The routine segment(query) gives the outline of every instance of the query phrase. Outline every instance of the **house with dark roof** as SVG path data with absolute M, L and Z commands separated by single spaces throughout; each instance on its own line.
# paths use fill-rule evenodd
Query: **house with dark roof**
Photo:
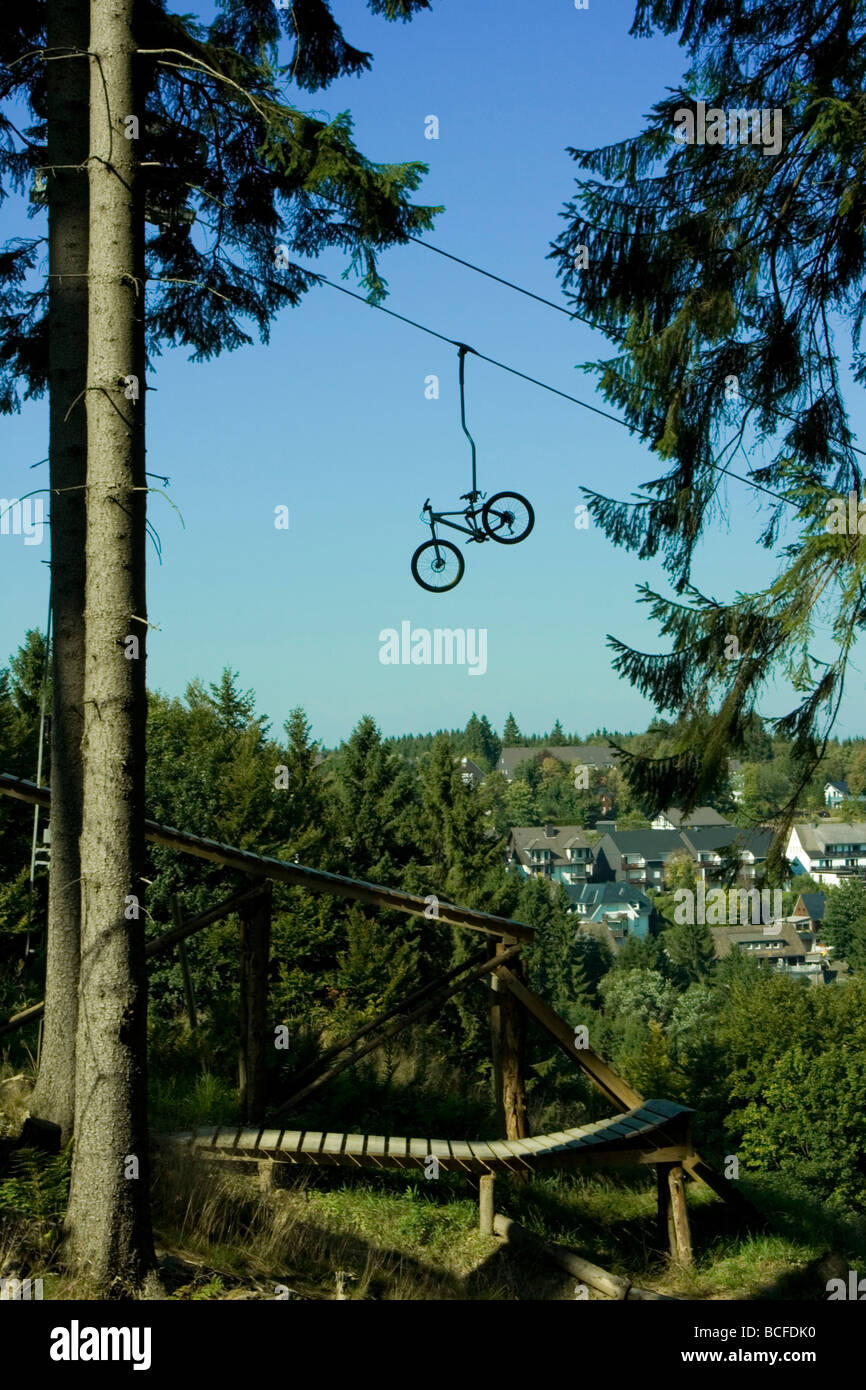
M 667 864 L 671 856 L 686 853 L 693 861 L 699 878 L 707 883 L 719 880 L 725 858 L 736 846 L 740 863 L 740 877 L 752 881 L 766 859 L 772 839 L 772 831 L 756 831 L 728 825 L 692 829 L 664 830 L 607 831 L 596 848 L 593 869 L 593 880 L 615 879 L 658 891 L 664 889 Z
M 651 823 L 653 829 L 663 830 L 720 826 L 726 826 L 731 823 L 712 807 L 704 806 L 685 814 L 678 808 L 672 807 L 658 813 Z
M 614 951 L 631 935 L 644 939 L 649 935 L 650 920 L 653 910 L 651 902 L 640 889 L 629 883 L 608 881 L 603 883 L 589 883 L 568 892 L 574 905 L 573 910 L 580 920 L 581 928 L 591 932 L 593 925 L 603 925 L 613 933 L 613 938 L 606 940 Z
M 591 769 L 604 769 L 616 766 L 617 752 L 608 745 L 586 744 L 588 745 L 567 745 L 548 747 L 512 746 L 503 748 L 496 768 L 503 773 L 508 781 L 512 780 L 518 765 L 535 758 L 540 762 L 547 758 L 554 758 L 570 769 L 577 765 L 585 766 Z
M 557 827 L 550 822 L 543 826 L 511 827 L 506 846 L 506 864 L 526 876 L 540 876 L 573 887 L 586 882 L 592 863 L 593 856 L 588 839 L 581 826 Z
M 461 778 L 464 785 L 475 787 L 479 786 L 483 782 L 485 775 L 484 770 L 470 758 L 465 756 L 459 759 Z
M 826 904 L 825 894 L 819 892 L 800 894 L 795 904 L 789 920 L 797 927 L 798 931 L 810 931 L 818 935 L 822 927 Z
M 624 882 L 640 887 L 660 890 L 664 887 L 665 867 L 671 855 L 683 852 L 684 848 L 681 832 L 673 830 L 611 830 L 604 834 L 595 849 L 592 880 Z
M 693 860 L 702 879 L 706 882 L 714 881 L 719 878 L 725 860 L 735 849 L 739 855 L 740 877 L 750 881 L 754 879 L 766 861 L 773 838 L 772 830 L 756 830 L 727 825 L 719 827 L 704 827 L 684 829 L 680 832 L 683 843 Z
M 828 781 L 824 788 L 824 796 L 825 804 L 832 809 L 838 808 L 844 800 L 850 797 L 850 792 L 847 780 L 841 779 L 837 781 Z

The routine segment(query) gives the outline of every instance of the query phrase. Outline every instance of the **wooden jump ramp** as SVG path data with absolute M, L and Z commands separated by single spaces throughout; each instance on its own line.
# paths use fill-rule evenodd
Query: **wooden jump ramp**
M 273 1168 L 294 1163 L 359 1168 L 426 1168 L 432 1156 L 443 1171 L 460 1171 L 480 1178 L 482 1229 L 493 1231 L 492 1186 L 497 1173 L 526 1178 L 539 1171 L 591 1165 L 656 1165 L 659 1219 L 674 1258 L 687 1264 L 692 1258 L 685 1195 L 685 1174 L 707 1185 L 754 1224 L 757 1214 L 734 1186 L 700 1158 L 692 1143 L 692 1110 L 667 1100 L 644 1099 L 597 1054 L 577 1044 L 574 1029 L 528 986 L 520 951 L 534 940 L 534 929 L 520 923 L 438 900 L 432 916 L 429 899 L 245 851 L 147 820 L 144 831 L 150 841 L 246 874 L 248 887 L 184 923 L 176 910 L 173 928 L 147 943 L 147 956 L 177 948 L 184 965 L 184 940 L 230 914 L 238 914 L 241 931 L 241 1007 L 239 1057 L 240 1110 L 246 1126 L 188 1131 L 169 1138 L 205 1158 L 254 1160 Z M 281 882 L 477 931 L 491 940 L 484 949 L 423 987 L 322 1054 L 293 1078 L 290 1096 L 277 1108 L 266 1105 L 265 1049 L 274 1029 L 268 1010 L 272 882 Z M 379 1046 L 468 985 L 489 975 L 494 1073 L 501 1138 L 487 1141 L 393 1137 L 277 1128 L 274 1121 Z M 526 1132 L 525 1037 L 531 1017 L 619 1111 L 612 1118 L 535 1138 Z M 50 810 L 49 789 L 0 773 L 0 792 Z M 39 1018 L 43 1005 L 34 1005 L 0 1025 L 0 1036 Z M 194 1019 L 194 1002 L 189 989 L 186 1003 Z M 270 1117 L 269 1127 L 250 1124 Z

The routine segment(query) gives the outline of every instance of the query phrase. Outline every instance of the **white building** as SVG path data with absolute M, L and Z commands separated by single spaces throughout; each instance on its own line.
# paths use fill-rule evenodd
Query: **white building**
M 845 823 L 828 821 L 824 823 L 799 823 L 792 827 L 786 851 L 795 875 L 799 872 L 807 872 L 816 882 L 838 887 L 842 881 L 855 877 L 866 877 L 866 823 Z

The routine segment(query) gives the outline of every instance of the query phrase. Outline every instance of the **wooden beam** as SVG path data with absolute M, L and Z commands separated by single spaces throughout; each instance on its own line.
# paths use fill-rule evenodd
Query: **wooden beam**
M 512 991 L 500 991 L 499 1024 L 499 1046 L 501 1089 L 501 1111 L 504 1121 L 504 1137 L 509 1140 L 520 1140 L 528 1134 L 526 1111 L 526 1008 Z M 524 968 L 522 960 L 518 959 L 512 963 L 511 972 L 516 980 L 524 981 Z M 497 957 L 501 958 L 506 948 L 504 943 L 498 943 L 496 949 Z
M 427 916 L 429 909 L 428 899 L 385 887 L 238 849 L 148 820 L 145 824 L 146 837 L 151 842 L 234 869 L 253 878 L 267 879 L 302 887 L 309 891 L 365 902 L 413 915 Z M 435 920 L 444 924 L 462 926 L 511 941 L 533 942 L 535 934 L 532 928 L 520 923 L 457 905 L 439 901 Z M 50 790 L 0 772 L 0 791 L 15 798 L 50 809 Z
M 316 1059 L 291 1077 L 290 1082 L 299 1089 L 319 1074 L 327 1063 L 349 1049 L 357 1042 L 392 1019 L 404 1013 L 429 995 L 433 994 L 452 980 L 487 958 L 486 949 L 481 949 L 459 965 L 442 974 L 427 984 L 413 991 L 397 1004 L 364 1025 L 346 1038 L 325 1049 Z
M 639 1107 L 645 1099 L 596 1054 L 588 1049 L 579 1048 L 575 1045 L 574 1032 L 570 1025 L 533 991 L 511 970 L 503 966 L 497 969 L 497 974 L 506 984 L 508 988 L 526 1007 L 540 1025 L 572 1060 L 576 1062 L 600 1090 L 612 1100 L 627 1110 Z
M 503 957 L 493 956 L 475 967 L 456 983 L 428 997 L 420 1006 L 390 1025 L 350 1056 L 338 1062 L 290 1097 L 271 1114 L 276 1118 L 347 1069 L 435 1007 L 439 1006 L 470 983 L 497 967 L 498 961 L 505 958 L 511 959 L 521 950 L 520 945 L 514 944 L 508 948 Z
M 179 938 L 177 944 L 178 952 L 182 975 L 185 999 L 191 1032 L 197 1031 L 197 1015 L 193 983 L 186 952 L 185 939 Z M 183 925 L 180 903 L 177 894 L 173 894 L 171 898 L 171 913 L 175 931 Z
M 692 1178 L 708 1187 L 740 1213 L 745 1223 L 752 1229 L 759 1231 L 770 1230 L 770 1224 L 762 1213 L 726 1178 L 696 1153 L 683 1160 L 683 1168 Z
M 262 892 L 262 886 L 257 883 L 254 887 L 232 895 L 213 907 L 189 919 L 146 943 L 144 955 L 148 958 L 165 951 L 224 917 L 238 911 Z M 16 1014 L 0 1025 L 0 1036 L 24 1026 L 42 1017 L 45 1002 L 39 1002 Z
M 266 890 L 241 909 L 240 953 L 241 957 L 240 999 L 241 1011 L 239 1061 L 239 1100 L 241 1119 L 245 1121 L 261 1117 L 264 1113 L 266 1094 L 266 1060 L 268 1043 L 273 1036 L 268 1027 L 268 997 L 272 902 L 269 884 Z

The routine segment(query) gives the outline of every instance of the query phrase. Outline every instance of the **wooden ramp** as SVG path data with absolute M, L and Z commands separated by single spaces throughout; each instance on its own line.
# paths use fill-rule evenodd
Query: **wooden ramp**
M 540 1136 L 488 1142 L 396 1137 L 290 1130 L 227 1127 L 200 1129 L 170 1136 L 170 1142 L 190 1146 L 206 1158 L 266 1160 L 282 1163 L 353 1167 L 396 1168 L 423 1167 L 431 1155 L 437 1159 L 440 1170 L 487 1174 L 507 1171 L 526 1173 L 545 1169 L 566 1168 L 587 1162 L 604 1164 L 682 1163 L 692 1155 L 691 1110 L 667 1100 L 648 1100 L 628 1112 L 589 1125 Z

